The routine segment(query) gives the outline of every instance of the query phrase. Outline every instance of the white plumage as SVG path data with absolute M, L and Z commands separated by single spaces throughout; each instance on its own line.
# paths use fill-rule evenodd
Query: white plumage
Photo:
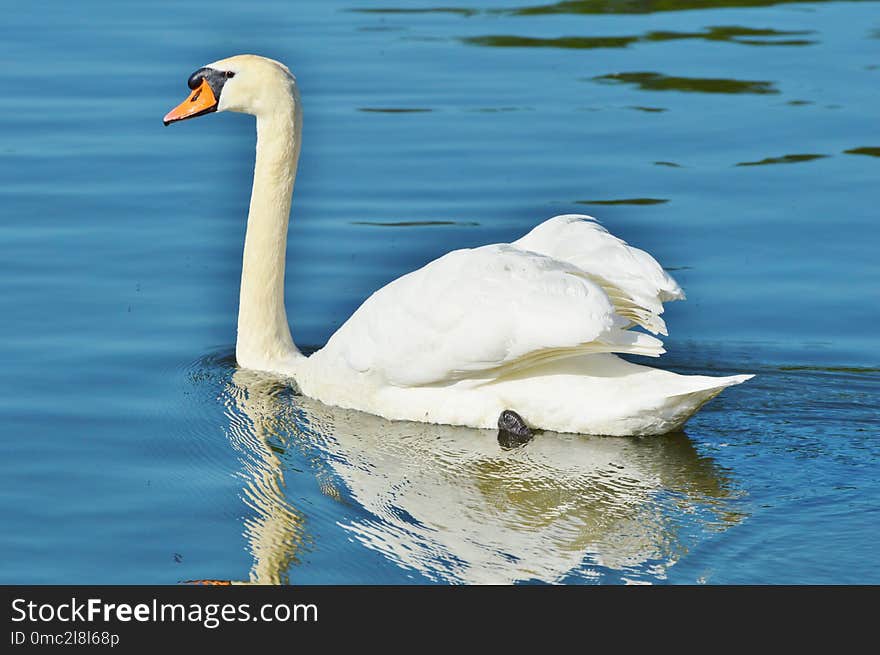
M 443 384 L 462 379 L 489 381 L 538 362 L 586 353 L 623 352 L 656 356 L 663 352 L 661 342 L 652 336 L 626 330 L 631 322 L 619 315 L 606 292 L 579 267 L 505 243 L 468 250 L 454 251 L 394 281 L 372 295 L 331 339 L 324 350 L 361 374 L 373 374 L 383 382 L 397 386 Z
M 728 377 L 684 376 L 626 362 L 613 353 L 659 356 L 664 352 L 660 339 L 635 328 L 666 336 L 662 302 L 685 298 L 679 286 L 648 253 L 625 244 L 589 216 L 565 215 L 549 219 L 513 243 L 454 251 L 388 284 L 369 297 L 321 350 L 306 358 L 293 345 L 283 304 L 284 265 L 288 216 L 298 154 L 301 117 L 294 78 L 283 64 L 246 54 L 210 64 L 208 68 L 235 73 L 221 89 L 217 110 L 243 111 L 257 115 L 257 159 L 245 247 L 236 352 L 239 366 L 292 376 L 304 394 L 330 404 L 357 409 L 387 418 L 492 428 L 505 408 L 516 411 L 533 427 L 558 431 L 618 435 L 657 434 L 678 429 L 697 409 L 724 388 L 750 378 L 749 374 Z

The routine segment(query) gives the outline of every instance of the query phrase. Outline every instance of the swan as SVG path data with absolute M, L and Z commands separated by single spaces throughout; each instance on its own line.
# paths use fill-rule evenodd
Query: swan
M 662 303 L 686 297 L 680 287 L 649 254 L 613 236 L 591 216 L 567 215 L 552 217 L 515 242 L 452 251 L 374 292 L 318 351 L 305 357 L 293 343 L 284 303 L 285 258 L 290 206 L 301 142 L 302 110 L 295 77 L 283 63 L 255 55 L 237 55 L 201 67 L 187 79 L 191 94 L 164 117 L 164 125 L 214 112 L 235 111 L 256 116 L 256 158 L 244 247 L 237 328 L 236 359 L 240 367 L 291 378 L 304 395 L 330 405 L 367 412 L 388 419 L 487 428 L 511 426 L 527 435 L 534 429 L 597 435 L 656 435 L 678 430 L 698 409 L 725 388 L 746 381 L 751 375 L 716 377 L 678 374 L 628 362 L 619 353 L 657 357 L 666 351 L 657 335 L 666 335 Z

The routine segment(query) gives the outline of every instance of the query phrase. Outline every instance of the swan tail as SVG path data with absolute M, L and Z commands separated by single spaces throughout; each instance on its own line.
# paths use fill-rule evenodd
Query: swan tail
M 696 385 L 688 391 L 668 395 L 658 407 L 652 410 L 651 421 L 648 428 L 643 430 L 641 434 L 661 434 L 681 430 L 684 424 L 706 404 L 722 392 L 726 388 L 740 384 L 754 377 L 751 373 L 717 378 L 701 376 L 688 376 L 684 378 L 691 385 Z

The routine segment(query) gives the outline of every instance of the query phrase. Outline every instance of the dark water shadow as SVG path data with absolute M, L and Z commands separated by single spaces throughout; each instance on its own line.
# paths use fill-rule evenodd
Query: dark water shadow
M 859 155 L 869 156 L 876 157 L 880 157 L 880 147 L 856 147 L 858 148 L 849 149 L 844 151 L 844 154 Z
M 358 111 L 368 113 L 387 113 L 392 114 L 415 113 L 428 113 L 433 111 L 433 109 L 427 108 L 385 108 L 363 107 L 356 110 Z
M 821 154 L 791 154 L 778 157 L 769 157 L 761 160 L 749 162 L 741 162 L 736 164 L 736 166 L 752 166 L 782 164 L 788 164 L 806 162 L 829 157 L 829 155 Z
M 664 204 L 669 202 L 669 199 L 655 198 L 630 198 L 626 199 L 591 200 L 576 200 L 574 204 L 589 205 L 643 205 L 641 206 Z
M 778 366 L 778 370 L 785 371 L 809 371 L 816 372 L 839 373 L 866 374 L 875 374 L 880 373 L 880 367 L 863 367 L 841 366 L 827 366 L 805 365 Z
M 802 0 L 564 0 L 560 2 L 507 9 L 494 10 L 498 12 L 520 16 L 528 16 L 554 14 L 645 14 L 661 12 L 729 8 L 750 8 L 772 6 L 783 4 L 798 3 Z M 838 0 L 817 0 L 817 2 L 832 2 Z
M 542 38 L 511 35 L 489 35 L 465 37 L 461 38 L 461 42 L 472 45 L 492 47 L 529 47 L 578 49 L 625 48 L 638 43 L 653 43 L 682 40 L 701 40 L 732 43 L 755 46 L 804 46 L 813 45 L 817 41 L 806 39 L 780 39 L 779 37 L 801 36 L 812 34 L 812 31 L 781 31 L 767 28 L 759 29 L 740 26 L 714 26 L 698 32 L 654 31 L 641 35 L 611 36 L 566 36 L 554 38 Z
M 351 8 L 345 11 L 366 14 L 452 14 L 464 17 L 469 17 L 479 14 L 500 14 L 516 16 L 528 16 L 558 14 L 644 14 L 673 11 L 706 10 L 725 8 L 749 8 L 773 6 L 783 4 L 800 3 L 804 0 L 564 0 L 560 2 L 521 7 L 481 9 L 456 6 L 422 7 L 416 8 L 400 7 Z M 840 0 L 815 0 L 819 2 L 832 2 Z
M 453 14 L 468 17 L 481 13 L 478 9 L 458 7 L 431 7 L 417 8 L 395 7 L 386 7 L 382 8 L 350 8 L 345 10 L 352 13 L 373 14 Z
M 462 226 L 471 227 L 481 225 L 477 222 L 437 220 L 427 220 L 425 221 L 399 221 L 395 222 L 391 221 L 384 222 L 376 221 L 353 221 L 349 223 L 352 225 L 379 227 L 423 227 L 446 226 Z
M 620 83 L 636 85 L 639 89 L 649 91 L 670 91 L 723 94 L 778 94 L 779 92 L 771 81 L 757 81 L 720 78 L 700 78 L 669 76 L 655 72 L 625 72 L 592 77 L 584 80 L 608 84 Z

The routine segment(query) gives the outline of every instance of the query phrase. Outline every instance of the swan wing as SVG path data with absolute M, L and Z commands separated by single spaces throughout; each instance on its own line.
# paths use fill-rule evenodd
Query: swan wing
M 543 362 L 587 353 L 614 352 L 659 356 L 663 351 L 661 341 L 647 334 L 627 330 L 631 321 L 615 312 L 615 305 L 604 289 L 575 265 L 509 244 L 499 244 L 454 251 L 394 281 L 374 293 L 333 336 L 320 354 L 323 361 L 342 365 L 396 386 L 451 384 L 464 379 L 493 380 L 513 370 Z
M 627 243 L 611 234 L 592 217 L 584 215 L 561 215 L 547 220 L 511 245 L 545 255 L 577 267 L 604 290 L 612 301 L 616 313 L 656 334 L 667 335 L 666 324 L 660 316 L 664 310 L 662 302 L 685 299 L 685 294 L 677 283 L 650 254 Z

